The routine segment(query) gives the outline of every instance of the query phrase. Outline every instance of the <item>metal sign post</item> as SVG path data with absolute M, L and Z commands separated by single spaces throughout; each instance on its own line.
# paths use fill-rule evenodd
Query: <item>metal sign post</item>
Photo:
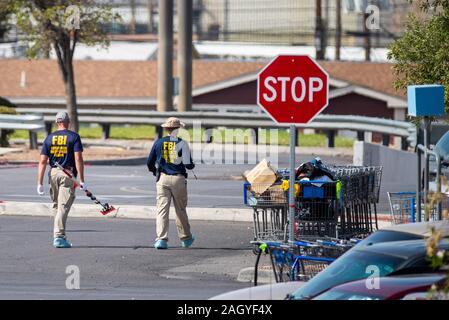
M 295 157 L 296 135 L 296 127 L 293 123 L 290 126 L 290 163 L 289 186 L 289 224 L 290 228 L 289 229 L 289 240 L 294 242 L 295 238 L 294 230 L 295 228 L 295 197 L 294 193 L 295 177 Z
M 431 121 L 429 117 L 445 116 L 444 99 L 444 87 L 441 85 L 429 84 L 431 85 L 412 85 L 407 87 L 408 115 L 416 117 L 423 117 L 420 125 L 423 132 L 422 131 L 424 145 L 419 144 L 420 131 L 418 127 L 418 136 L 416 148 L 417 158 L 417 183 L 416 202 L 418 218 L 419 223 L 422 219 L 422 200 L 427 205 L 429 189 L 429 155 L 434 155 L 437 163 L 437 192 L 441 192 L 440 177 L 440 155 L 429 149 L 430 147 Z M 421 177 L 423 166 L 424 168 L 424 175 L 422 180 Z M 422 154 L 424 157 L 424 164 L 422 164 Z M 438 211 L 441 212 L 441 206 L 439 205 Z
M 425 116 L 423 119 L 424 141 L 424 145 L 425 149 L 424 156 L 425 161 L 424 168 L 424 204 L 426 205 L 428 204 L 429 186 L 429 158 L 428 151 L 430 147 L 430 124 L 431 124 L 430 120 L 428 116 Z M 436 191 L 439 192 L 439 190 Z
M 429 130 L 428 126 L 429 120 L 427 116 L 424 116 L 420 124 L 423 131 L 423 139 L 424 147 L 423 151 L 424 159 L 424 168 L 422 185 L 418 185 L 417 202 L 418 204 L 419 202 L 418 221 L 421 222 L 422 218 L 421 212 L 422 208 L 421 204 L 421 200 L 423 200 L 425 210 L 427 204 L 428 198 L 429 176 L 429 164 L 427 151 L 429 146 Z M 417 145 L 418 157 L 420 157 L 420 145 Z M 424 221 L 428 221 L 426 216 L 424 216 Z M 417 174 L 421 175 L 421 171 Z M 421 164 L 418 165 L 421 167 Z M 422 197 L 421 195 L 422 192 Z
M 288 220 L 289 228 L 288 232 L 290 241 L 295 240 L 295 158 L 296 134 L 296 125 L 308 123 L 323 110 L 327 107 L 329 98 L 329 76 L 325 70 L 315 61 L 309 57 L 304 55 L 280 55 L 274 59 L 258 74 L 257 89 L 257 103 L 277 124 L 288 124 L 290 129 L 290 164 Z

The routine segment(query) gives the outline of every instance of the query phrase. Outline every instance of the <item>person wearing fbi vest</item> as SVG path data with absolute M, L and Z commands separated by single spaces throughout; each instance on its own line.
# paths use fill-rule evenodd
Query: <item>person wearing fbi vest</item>
M 148 169 L 156 176 L 157 202 L 157 214 L 156 227 L 157 237 L 154 246 L 157 249 L 168 249 L 169 210 L 172 199 L 174 204 L 176 213 L 176 224 L 178 233 L 182 246 L 186 248 L 190 247 L 195 239 L 191 232 L 189 221 L 186 210 L 188 197 L 187 194 L 187 174 L 186 169 L 192 170 L 195 166 L 192 160 L 188 143 L 177 136 L 180 128 L 185 126 L 178 118 L 170 117 L 161 126 L 167 130 L 169 135 L 158 140 L 154 143 L 148 158 L 147 165 Z
M 57 167 L 57 163 L 74 177 L 79 176 L 81 190 L 85 190 L 87 187 L 84 181 L 84 163 L 82 154 L 83 148 L 80 136 L 75 132 L 68 130 L 70 122 L 69 115 L 65 112 L 59 112 L 56 116 L 56 126 L 57 130 L 48 136 L 43 143 L 38 170 L 38 177 L 37 194 L 44 195 L 43 181 L 47 163 L 51 166 L 49 174 L 50 186 L 50 196 L 53 203 L 54 225 L 54 235 L 53 246 L 56 248 L 69 248 L 73 245 L 66 239 L 66 223 L 68 215 L 75 198 L 75 185 L 73 180 L 65 174 L 63 170 Z

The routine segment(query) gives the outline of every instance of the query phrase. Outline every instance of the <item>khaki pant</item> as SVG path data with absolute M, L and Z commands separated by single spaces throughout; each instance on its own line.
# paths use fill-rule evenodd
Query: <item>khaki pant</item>
M 156 222 L 157 236 L 156 240 L 168 240 L 169 220 L 169 211 L 172 198 L 176 213 L 176 223 L 178 234 L 180 240 L 186 240 L 192 237 L 190 230 L 190 227 L 186 210 L 187 204 L 187 182 L 184 176 L 178 175 L 174 176 L 162 174 L 156 186 L 157 190 L 157 220 Z
M 53 203 L 54 227 L 54 237 L 60 237 L 65 238 L 65 233 L 67 217 L 75 198 L 75 193 L 74 182 L 69 178 L 65 175 L 63 171 L 57 168 L 52 168 L 50 175 L 50 196 Z

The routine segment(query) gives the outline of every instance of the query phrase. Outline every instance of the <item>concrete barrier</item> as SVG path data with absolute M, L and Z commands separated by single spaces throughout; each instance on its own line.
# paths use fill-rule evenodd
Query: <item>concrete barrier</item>
M 155 206 L 147 206 L 125 205 L 116 207 L 118 210 L 105 216 L 100 215 L 100 206 L 91 204 L 73 204 L 69 217 L 90 218 L 117 218 L 140 219 L 155 219 L 157 210 Z M 252 210 L 248 208 L 206 208 L 188 207 L 187 210 L 190 220 L 226 221 L 237 222 L 252 222 Z M 0 215 L 31 216 L 52 217 L 51 204 L 47 203 L 21 202 L 5 201 L 0 204 Z M 169 219 L 175 219 L 175 215 L 172 207 L 172 213 Z
M 353 164 L 367 166 L 382 166 L 383 170 L 380 194 L 380 203 L 379 208 L 380 212 L 389 212 L 387 196 L 387 192 L 397 192 L 416 191 L 417 175 L 417 158 L 415 153 L 393 149 L 385 146 L 359 141 L 354 143 Z

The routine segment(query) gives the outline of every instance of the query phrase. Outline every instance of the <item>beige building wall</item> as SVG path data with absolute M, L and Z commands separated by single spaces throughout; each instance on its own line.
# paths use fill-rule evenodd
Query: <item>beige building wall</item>
M 314 44 L 316 1 L 310 0 L 203 0 L 204 11 L 201 19 L 204 31 L 213 28 L 219 28 L 219 40 L 259 42 L 259 41 L 276 43 L 310 45 Z M 359 32 L 363 31 L 364 17 L 364 0 L 342 0 L 342 13 L 343 45 L 363 45 L 363 38 L 347 35 L 346 31 Z M 389 33 L 400 35 L 403 31 L 406 17 L 411 8 L 407 0 L 380 0 L 380 26 Z M 328 42 L 331 46 L 334 42 L 334 34 L 336 27 L 336 0 L 322 0 L 322 15 L 328 26 Z M 386 42 L 376 38 L 375 31 L 373 31 L 373 46 L 385 46 Z

